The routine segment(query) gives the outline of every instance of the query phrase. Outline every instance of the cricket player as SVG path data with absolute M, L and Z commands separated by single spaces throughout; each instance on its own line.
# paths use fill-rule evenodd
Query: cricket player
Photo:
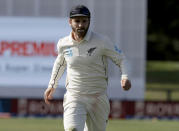
M 72 29 L 70 35 L 63 38 L 58 41 L 57 47 L 58 51 L 58 55 L 54 64 L 49 84 L 44 94 L 45 103 L 50 104 L 51 99 L 54 92 L 57 87 L 59 78 L 61 77 L 65 69 L 67 69 L 66 87 L 67 91 L 64 96 L 63 106 L 64 108 L 64 127 L 65 131 L 105 131 L 108 118 L 110 111 L 110 107 L 109 102 L 106 91 L 108 83 L 107 62 L 107 58 L 111 59 L 121 70 L 121 85 L 124 90 L 129 90 L 131 87 L 131 83 L 128 77 L 126 62 L 125 58 L 121 50 L 115 45 L 106 37 L 96 33 L 89 29 L 91 15 L 89 9 L 83 5 L 79 5 L 71 8 L 69 19 L 69 23 Z

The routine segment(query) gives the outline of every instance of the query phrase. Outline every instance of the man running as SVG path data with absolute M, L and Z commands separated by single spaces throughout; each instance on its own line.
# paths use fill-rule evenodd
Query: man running
M 54 64 L 49 84 L 44 94 L 45 103 L 50 104 L 50 100 L 54 92 L 57 87 L 59 78 L 61 77 L 65 69 L 67 69 L 66 87 L 67 91 L 64 96 L 64 100 L 63 104 L 64 110 L 64 125 L 65 131 L 105 131 L 108 118 L 110 111 L 109 99 L 106 92 L 108 83 L 107 58 L 111 59 L 121 70 L 121 85 L 124 90 L 129 90 L 131 87 L 131 83 L 128 77 L 126 62 L 125 58 L 121 50 L 115 45 L 106 37 L 101 35 L 94 32 L 89 29 L 91 15 L 89 10 L 86 6 L 82 5 L 78 5 L 71 9 L 70 14 L 69 23 L 72 29 L 70 35 L 60 39 L 57 45 L 58 55 Z

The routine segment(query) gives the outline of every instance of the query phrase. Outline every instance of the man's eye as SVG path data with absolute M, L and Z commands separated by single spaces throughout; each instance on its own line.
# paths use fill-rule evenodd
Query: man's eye
M 75 20 L 76 24 L 77 23 L 81 22 L 79 20 Z

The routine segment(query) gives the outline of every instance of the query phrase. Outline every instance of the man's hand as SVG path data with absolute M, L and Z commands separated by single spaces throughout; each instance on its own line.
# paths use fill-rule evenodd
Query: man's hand
M 44 97 L 45 103 L 49 105 L 50 104 L 50 100 L 52 100 L 53 96 L 54 91 L 55 93 L 55 88 L 47 88 L 45 92 L 44 93 Z
M 131 88 L 131 84 L 130 80 L 126 79 L 122 79 L 121 82 L 121 87 L 126 91 L 130 89 Z

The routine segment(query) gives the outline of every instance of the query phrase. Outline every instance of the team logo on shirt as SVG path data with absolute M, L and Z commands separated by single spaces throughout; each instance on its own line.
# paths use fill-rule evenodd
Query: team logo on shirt
M 114 46 L 115 51 L 119 53 L 120 54 L 123 52 L 117 47 L 119 46 L 115 45 Z
M 72 49 L 71 48 L 67 48 L 64 52 L 64 54 L 68 57 L 72 57 L 73 55 Z
M 87 50 L 87 55 L 90 56 L 91 56 L 94 51 L 96 48 L 97 47 L 92 47 L 94 48 L 89 48 L 91 49 Z

